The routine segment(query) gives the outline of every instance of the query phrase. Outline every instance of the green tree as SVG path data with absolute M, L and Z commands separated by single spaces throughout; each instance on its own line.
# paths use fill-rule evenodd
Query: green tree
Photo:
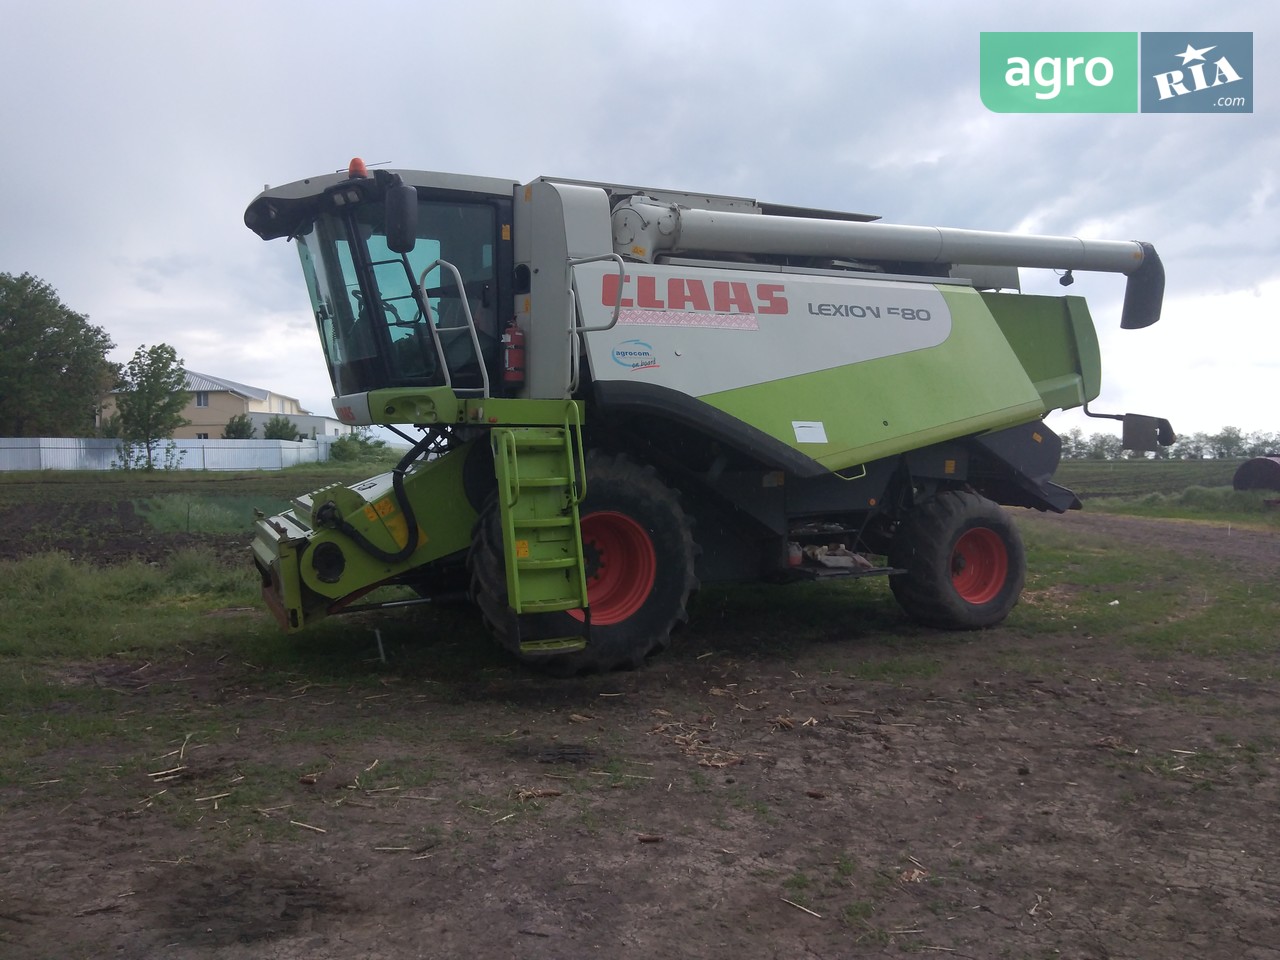
M 123 369 L 116 397 L 116 404 L 119 412 L 120 434 L 125 446 L 125 465 L 154 470 L 163 441 L 171 439 L 173 431 L 189 422 L 180 414 L 192 397 L 185 388 L 186 374 L 174 348 L 166 343 L 150 347 L 140 346 Z M 162 464 L 167 467 L 176 466 L 167 456 Z
M 1247 445 L 1243 456 L 1250 457 L 1280 455 L 1280 434 L 1259 431 L 1247 435 Z
M 1218 433 L 1210 436 L 1209 441 L 1214 457 L 1218 459 L 1234 459 L 1243 457 L 1248 445 L 1246 439 L 1241 430 L 1233 426 L 1226 426 Z
M 27 273 L 17 276 L 0 272 L 0 436 L 91 436 L 94 429 L 94 416 L 101 399 L 117 380 L 118 368 L 105 357 L 114 344 L 102 328 L 90 324 L 87 317 L 66 307 L 49 284 Z
M 366 430 L 358 430 L 340 437 L 331 444 L 329 455 L 332 460 L 343 462 L 359 462 L 380 460 L 388 456 L 389 446 L 384 440 L 371 437 Z
M 294 441 L 300 439 L 300 434 L 295 424 L 286 416 L 277 414 L 273 416 L 264 424 L 263 431 L 264 439 L 272 439 Z
M 1083 459 L 1086 455 L 1086 449 L 1087 441 L 1079 427 L 1075 427 L 1062 433 L 1060 437 L 1062 446 L 1061 458 L 1070 460 Z
M 229 420 L 222 433 L 221 439 L 252 439 L 255 435 L 255 428 L 247 414 L 242 413 L 234 416 Z
M 1197 460 L 1212 456 L 1210 438 L 1208 434 L 1201 432 L 1180 435 L 1172 448 L 1172 454 L 1176 459 L 1191 460 Z
M 1096 433 L 1089 436 L 1085 444 L 1083 455 L 1085 459 L 1098 460 L 1112 460 L 1121 459 L 1123 455 L 1120 437 L 1111 434 L 1101 433 Z

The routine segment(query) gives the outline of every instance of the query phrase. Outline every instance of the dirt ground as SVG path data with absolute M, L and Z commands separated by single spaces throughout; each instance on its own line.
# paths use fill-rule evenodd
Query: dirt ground
M 1031 636 L 1012 627 L 959 636 L 912 629 L 886 603 L 833 606 L 848 616 L 819 641 L 788 642 L 784 620 L 744 621 L 710 603 L 670 652 L 637 672 L 565 681 L 537 677 L 493 659 L 476 675 L 408 671 L 363 660 L 370 650 L 354 641 L 350 676 L 283 676 L 204 649 L 162 665 L 112 660 L 68 668 L 67 687 L 96 687 L 130 733 L 43 755 L 20 784 L 0 785 L 0 956 L 8 960 L 85 957 L 238 958 L 596 957 L 831 958 L 912 954 L 982 958 L 1278 958 L 1280 687 L 1273 662 L 1140 656 L 1133 648 L 1069 629 Z M 1187 524 L 1077 514 L 1042 520 L 1224 568 L 1273 591 L 1280 558 L 1275 536 Z M 66 544 L 66 548 L 111 558 L 113 545 Z M 172 544 L 155 537 L 147 549 L 161 556 Z

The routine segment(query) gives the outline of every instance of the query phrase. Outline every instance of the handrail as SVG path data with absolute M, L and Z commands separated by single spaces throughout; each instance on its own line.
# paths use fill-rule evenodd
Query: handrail
M 613 329 L 619 321 L 626 266 L 622 257 L 618 254 L 599 255 L 583 258 L 570 258 L 568 262 L 570 267 L 574 267 L 589 263 L 610 260 L 614 261 L 618 264 L 619 280 L 617 301 L 614 306 L 610 322 L 605 325 L 592 327 L 574 325 L 573 330 L 578 333 L 595 332 L 601 332 Z M 571 280 L 571 288 L 575 283 Z
M 520 487 L 518 483 L 512 485 L 511 478 L 518 477 L 518 464 L 514 434 L 509 430 L 499 430 L 497 434 L 497 457 L 507 464 L 507 469 L 496 471 L 501 487 L 502 502 L 509 508 L 513 506 L 519 501 Z
M 572 494 L 575 504 L 580 503 L 585 499 L 587 492 L 587 475 L 584 445 L 582 437 L 582 427 L 581 410 L 577 402 L 567 399 L 565 425 L 567 456 L 570 462 Z M 580 484 L 575 480 L 575 476 L 580 478 Z
M 592 262 L 613 261 L 618 265 L 618 294 L 610 321 L 606 324 L 592 327 L 578 324 L 576 277 L 571 270 L 567 292 L 569 312 L 567 330 L 570 342 L 570 370 L 568 393 L 572 394 L 578 389 L 581 373 L 581 334 L 589 332 L 603 332 L 613 329 L 619 321 L 622 300 L 623 282 L 625 278 L 625 262 L 619 254 L 613 253 L 580 258 L 569 258 L 567 265 L 571 268 Z
M 579 385 L 581 373 L 581 330 L 574 324 L 574 319 L 577 315 L 577 293 L 572 283 L 567 291 L 568 297 L 568 314 L 569 354 L 570 370 L 567 394 L 571 396 L 577 391 Z
M 462 330 L 468 330 L 482 381 L 482 396 L 487 399 L 490 395 L 490 382 L 475 323 L 466 293 L 465 284 L 457 267 L 451 263 L 442 259 L 437 259 L 427 266 L 420 274 L 418 280 L 418 289 L 445 380 L 445 385 L 452 389 L 452 379 L 447 356 L 439 335 L 441 331 L 448 332 Z M 438 266 L 447 269 L 452 275 L 457 286 L 466 322 L 465 326 L 461 325 L 444 328 L 437 328 L 425 287 L 425 277 Z

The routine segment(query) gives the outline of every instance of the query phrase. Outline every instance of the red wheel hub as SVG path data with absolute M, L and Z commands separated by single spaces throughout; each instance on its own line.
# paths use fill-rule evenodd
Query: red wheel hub
M 1009 562 L 1007 547 L 998 533 L 986 527 L 976 527 L 965 532 L 956 543 L 951 558 L 952 583 L 956 591 L 965 602 L 976 605 L 986 604 L 996 598 L 1007 581 Z
M 581 522 L 584 551 L 587 563 L 587 587 L 592 623 L 598 625 L 609 625 L 623 621 L 632 616 L 641 608 L 653 589 L 657 568 L 656 554 L 652 541 L 644 527 L 627 515 L 616 512 L 597 512 L 584 517 Z M 572 611 L 574 618 L 585 619 L 580 611 Z

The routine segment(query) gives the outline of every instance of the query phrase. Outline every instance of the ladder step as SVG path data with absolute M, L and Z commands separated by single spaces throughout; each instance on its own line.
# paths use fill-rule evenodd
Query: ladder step
M 570 477 L 558 476 L 552 477 L 522 477 L 517 479 L 517 484 L 519 488 L 534 487 L 544 488 L 555 487 L 565 487 L 569 485 L 570 481 Z
M 545 570 L 575 568 L 578 564 L 576 557 L 565 557 L 563 558 L 535 559 L 517 559 L 516 563 L 519 570 Z
M 565 440 L 564 436 L 546 437 L 517 436 L 513 445 L 518 449 L 563 449 L 565 445 Z
M 534 601 L 525 601 L 522 606 L 522 613 L 550 613 L 582 610 L 581 602 L 578 598 L 568 597 L 558 597 L 549 599 L 542 599 Z
M 586 648 L 587 644 L 585 637 L 564 637 L 539 640 L 520 641 L 520 652 L 525 655 L 537 655 L 541 654 L 554 655 L 580 651 Z
M 569 527 L 573 525 L 573 519 L 570 515 L 561 517 L 539 518 L 513 518 L 513 523 L 517 528 L 532 529 L 545 529 Z

